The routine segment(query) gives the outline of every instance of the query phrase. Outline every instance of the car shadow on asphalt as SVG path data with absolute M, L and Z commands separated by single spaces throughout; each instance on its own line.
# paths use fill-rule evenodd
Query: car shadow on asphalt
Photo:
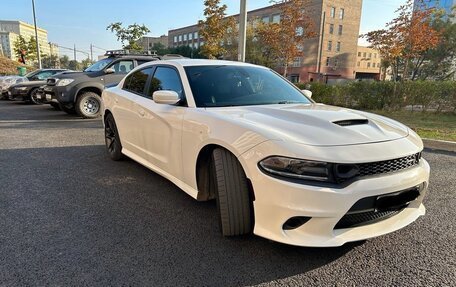
M 219 230 L 215 202 L 197 202 L 167 180 L 131 160 L 116 162 L 109 160 L 102 145 L 49 148 L 0 150 L 0 208 L 3 218 L 0 222 L 0 229 L 10 231 L 2 240 L 0 251 L 8 264 L 1 264 L 0 273 L 5 275 L 3 283 L 43 285 L 71 285 L 76 284 L 103 285 L 194 286 L 219 286 L 252 285 L 306 273 L 335 261 L 363 243 L 353 243 L 335 248 L 302 248 L 277 243 L 252 235 L 235 238 L 223 238 Z

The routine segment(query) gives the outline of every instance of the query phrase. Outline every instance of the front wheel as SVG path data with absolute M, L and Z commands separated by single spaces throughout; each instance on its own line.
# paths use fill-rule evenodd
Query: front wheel
M 107 114 L 105 120 L 105 143 L 107 151 L 109 156 L 112 160 L 117 161 L 122 160 L 124 157 L 121 151 L 122 151 L 122 146 L 120 140 L 120 139 L 114 118 L 111 114 Z
M 33 89 L 30 93 L 30 102 L 36 105 L 41 105 L 42 103 L 37 97 L 38 89 L 37 88 Z
M 217 208 L 219 212 L 222 232 L 223 236 L 233 236 L 251 233 L 253 228 L 253 211 L 252 202 L 249 189 L 248 181 L 242 167 L 236 157 L 228 151 L 224 149 L 215 149 L 212 156 L 213 162 L 213 174 L 216 185 L 216 190 Z
M 76 111 L 81 117 L 90 119 L 99 117 L 101 114 L 102 104 L 101 97 L 97 94 L 93 92 L 83 92 L 78 98 L 76 102 Z

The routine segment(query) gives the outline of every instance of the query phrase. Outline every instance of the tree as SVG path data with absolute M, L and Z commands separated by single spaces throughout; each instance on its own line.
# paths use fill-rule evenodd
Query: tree
M 207 18 L 203 21 L 199 20 L 200 36 L 205 40 L 204 44 L 201 48 L 201 54 L 210 59 L 214 59 L 221 56 L 226 52 L 225 48 L 221 45 L 226 33 L 235 26 L 235 19 L 231 17 L 225 19 L 227 6 L 225 5 L 220 5 L 220 0 L 205 0 L 204 3 L 205 7 L 204 12 L 204 16 Z
M 81 68 L 81 64 L 76 60 L 70 60 L 68 64 L 68 69 L 75 71 L 83 70 Z
M 42 64 L 44 68 L 58 68 L 59 66 L 59 59 L 57 55 L 53 55 L 47 56 L 49 55 L 43 55 L 42 60 Z
M 35 37 L 31 36 L 28 42 L 27 43 L 27 56 L 28 60 L 32 61 L 36 61 L 37 59 L 37 43 Z
M 88 58 L 85 59 L 81 61 L 83 62 L 80 63 L 80 67 L 82 70 L 87 68 L 93 64 L 94 62 Z
M 124 49 L 140 51 L 143 48 L 137 43 L 139 39 L 151 31 L 144 25 L 140 25 L 135 23 L 130 25 L 127 27 L 122 27 L 122 22 L 116 22 L 110 24 L 106 29 L 116 34 L 118 41 L 121 42 Z
M 69 63 L 70 61 L 68 56 L 67 55 L 63 55 L 65 56 L 60 57 L 59 62 L 60 60 L 60 67 L 64 69 L 68 69 L 69 67 Z
M 274 5 L 280 7 L 281 13 L 281 18 L 279 23 L 267 23 L 259 22 L 258 29 L 258 40 L 264 44 L 264 53 L 271 57 L 280 66 L 284 67 L 283 75 L 287 77 L 288 68 L 293 62 L 295 58 L 304 56 L 303 44 L 304 40 L 316 36 L 314 29 L 315 26 L 310 16 L 310 11 L 303 8 L 310 5 L 309 0 L 273 0 Z
M 413 0 L 407 0 L 406 4 L 400 6 L 396 12 L 398 16 L 390 22 L 386 24 L 386 29 L 383 29 L 369 32 L 363 36 L 370 42 L 372 47 L 380 51 L 382 58 L 391 63 L 394 78 L 397 79 L 401 69 L 403 75 L 402 79 L 414 79 L 424 62 L 427 52 L 435 47 L 439 44 L 441 37 L 441 32 L 436 30 L 431 24 L 434 16 L 435 9 L 424 8 L 422 9 L 415 9 L 415 4 Z
M 162 55 L 169 54 L 169 50 L 166 46 L 161 43 L 154 43 L 151 49 L 151 50 L 156 52 L 158 55 Z
M 28 49 L 27 41 L 25 39 L 22 35 L 19 35 L 19 36 L 14 43 L 14 53 L 17 58 L 20 59 L 21 59 L 23 55 L 25 60 Z

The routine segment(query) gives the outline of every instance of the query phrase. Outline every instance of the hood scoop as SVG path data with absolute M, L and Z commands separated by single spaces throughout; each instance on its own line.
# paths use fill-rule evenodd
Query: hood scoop
M 346 120 L 334 121 L 333 123 L 343 127 L 348 126 L 361 125 L 368 124 L 368 119 L 350 119 Z

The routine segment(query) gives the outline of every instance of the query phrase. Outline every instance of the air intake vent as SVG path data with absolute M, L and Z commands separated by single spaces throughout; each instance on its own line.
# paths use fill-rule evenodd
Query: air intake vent
M 368 120 L 366 119 L 353 119 L 349 120 L 346 120 L 336 121 L 332 123 L 339 125 L 340 126 L 346 126 L 361 125 L 368 124 Z

